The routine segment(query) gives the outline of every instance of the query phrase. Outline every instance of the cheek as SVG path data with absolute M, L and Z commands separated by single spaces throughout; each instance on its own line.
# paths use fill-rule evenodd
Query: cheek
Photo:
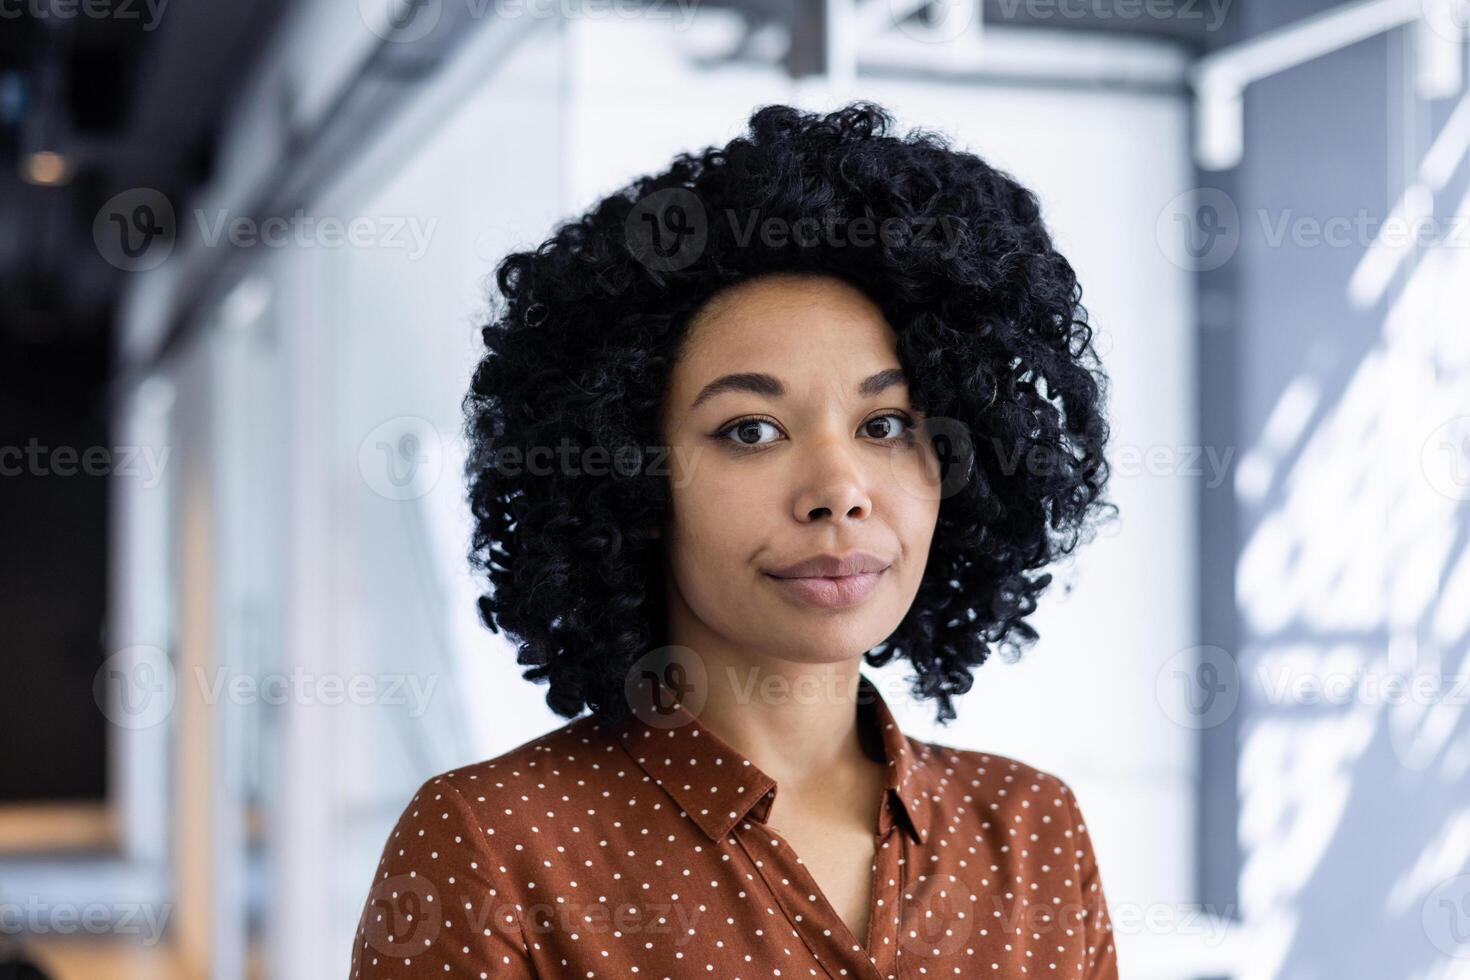
M 678 478 L 673 493 L 687 500 L 691 509 L 698 508 L 706 514 L 713 512 L 756 514 L 768 510 L 778 494 L 777 484 L 782 474 L 781 463 L 769 457 L 743 457 L 707 443 L 682 450 L 683 458 L 675 470 Z
M 938 497 L 924 497 L 894 487 L 885 497 L 883 505 L 891 517 L 892 525 L 901 542 L 905 560 L 905 578 L 915 583 L 922 577 L 935 531 L 940 505 Z
M 760 495 L 761 490 L 721 467 L 705 466 L 695 470 L 684 485 L 671 488 L 672 515 L 669 539 L 669 563 L 675 589 L 696 618 L 719 633 L 731 636 L 744 635 L 754 614 L 752 604 L 759 601 L 754 562 L 770 540 L 771 500 Z
M 749 561 L 763 548 L 773 514 L 779 514 L 773 481 L 752 479 L 749 468 L 734 467 L 709 452 L 682 471 L 671 492 L 676 567 L 684 574 L 723 579 L 746 572 Z

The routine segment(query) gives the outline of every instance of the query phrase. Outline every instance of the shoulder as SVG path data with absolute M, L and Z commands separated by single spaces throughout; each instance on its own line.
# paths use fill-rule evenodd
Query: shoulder
M 608 765 L 607 750 L 621 748 L 609 728 L 587 715 L 492 758 L 425 777 L 404 805 L 383 846 L 359 924 L 353 963 L 355 977 L 384 977 L 391 964 L 394 976 L 438 976 L 440 970 L 455 976 L 477 975 L 486 962 L 509 967 L 515 976 L 530 976 L 528 930 L 522 922 L 539 873 L 540 841 L 553 845 L 565 828 L 556 825 L 554 801 L 567 798 L 579 784 L 595 784 L 588 774 Z
M 453 790 L 473 804 L 495 803 L 497 797 L 526 792 L 528 788 L 537 787 L 544 790 L 554 783 L 572 781 L 607 764 L 609 759 L 616 759 L 620 750 L 617 727 L 590 715 L 583 715 L 565 724 L 492 757 L 439 772 L 425 778 L 416 791 L 416 798 L 430 791 Z
M 523 844 L 536 840 L 557 802 L 584 801 L 593 786 L 604 784 L 603 773 L 626 775 L 629 760 L 616 734 L 618 728 L 587 714 L 494 757 L 443 771 L 424 778 L 404 807 L 392 837 L 419 844 L 436 829 L 473 837 L 480 852 L 506 859 Z
M 996 823 L 1010 830 L 1026 827 L 1038 832 L 1055 830 L 1064 837 L 1080 836 L 1085 842 L 1086 828 L 1075 793 L 1063 778 L 1050 771 L 997 752 L 958 748 L 910 739 L 938 791 L 953 804 L 963 805 L 988 823 Z
M 1057 795 L 1071 795 L 1071 789 L 1063 779 L 1053 773 L 1012 757 L 991 751 L 958 748 L 910 738 L 910 743 L 927 764 L 943 767 L 952 778 L 959 777 L 974 789 L 989 789 L 1002 796 L 1017 793 L 1051 793 Z
M 470 797 L 475 802 L 493 802 L 493 796 L 525 791 L 527 787 L 573 780 L 588 772 L 595 772 L 613 760 L 619 761 L 620 746 L 616 727 L 589 715 L 584 715 L 558 728 L 527 741 L 496 756 L 438 773 L 425 780 L 419 791 L 431 786 L 448 786 Z

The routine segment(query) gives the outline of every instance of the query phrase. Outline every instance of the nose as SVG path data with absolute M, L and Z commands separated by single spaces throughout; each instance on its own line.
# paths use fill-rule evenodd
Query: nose
M 872 502 L 867 483 L 852 447 L 844 443 L 851 441 L 850 435 L 846 440 L 839 437 L 809 444 L 804 453 L 805 468 L 802 483 L 794 499 L 794 517 L 800 523 L 810 523 L 822 520 L 837 522 L 866 519 L 872 511 Z

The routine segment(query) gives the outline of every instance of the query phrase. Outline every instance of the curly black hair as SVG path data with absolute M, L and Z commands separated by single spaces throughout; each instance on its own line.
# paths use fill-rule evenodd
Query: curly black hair
M 914 666 L 913 694 L 936 702 L 941 725 L 955 718 L 951 696 L 965 693 L 995 645 L 1010 659 L 1039 637 L 1026 620 L 1053 576 L 1036 571 L 1072 551 L 1105 503 L 1106 386 L 1073 267 L 1054 247 L 1034 193 L 941 135 L 916 128 L 899 138 L 886 108 L 859 100 L 826 115 L 766 104 L 749 116 L 748 131 L 722 146 L 677 155 L 665 173 L 642 177 L 563 224 L 539 248 L 509 254 L 497 265 L 483 352 L 464 400 L 468 495 L 475 523 L 469 561 L 491 584 L 477 602 L 483 624 L 516 640 L 525 679 L 549 682 L 547 705 L 568 719 L 590 710 L 610 722 L 628 715 L 624 682 L 635 661 L 667 643 L 659 528 L 670 507 L 667 477 L 642 455 L 658 443 L 658 420 L 669 373 L 689 320 L 717 290 L 766 273 L 803 272 L 841 277 L 873 299 L 894 329 L 914 408 L 964 426 L 974 448 L 971 477 L 942 500 L 924 576 L 910 610 L 891 636 L 863 656 L 875 668 L 903 656 Z M 604 447 L 613 464 L 557 467 L 521 466 L 535 447 Z M 751 234 L 771 218 L 787 227 L 869 229 L 869 239 Z M 895 222 L 904 230 L 947 228 L 946 248 L 932 235 L 872 235 L 872 229 Z

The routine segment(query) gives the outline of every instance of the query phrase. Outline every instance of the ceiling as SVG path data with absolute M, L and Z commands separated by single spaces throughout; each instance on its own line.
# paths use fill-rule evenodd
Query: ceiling
M 0 151 L 5 159 L 0 179 L 0 350 L 48 343 L 106 345 L 115 303 L 128 272 L 105 261 L 92 239 L 93 221 L 106 201 L 127 189 L 148 186 L 177 201 L 210 178 L 218 136 L 232 98 L 285 10 L 285 0 L 187 0 L 0 0 Z M 1232 0 L 985 0 L 986 22 L 1062 29 L 1155 34 L 1204 50 L 1224 32 L 1209 27 L 1221 5 L 1228 12 Z M 738 7 L 755 24 L 776 20 L 804 26 L 822 0 L 712 0 L 716 5 Z M 35 151 L 58 151 L 66 162 L 67 180 L 49 185 L 28 182 L 22 174 L 49 160 Z M 1157 10 L 1162 2 L 1178 16 L 1142 16 L 1138 11 Z M 899 5 L 901 0 L 868 0 Z
M 92 240 L 93 219 L 108 198 L 131 187 L 154 187 L 167 195 L 184 194 L 209 177 L 216 137 L 229 99 L 279 17 L 284 0 L 187 0 L 29 0 L 6 3 L 0 13 L 0 210 L 0 344 L 17 345 L 93 343 L 105 337 L 124 272 L 103 260 Z M 35 160 L 44 179 L 48 157 L 33 157 L 35 151 L 59 151 L 65 161 L 65 181 L 38 185 L 24 179 Z

